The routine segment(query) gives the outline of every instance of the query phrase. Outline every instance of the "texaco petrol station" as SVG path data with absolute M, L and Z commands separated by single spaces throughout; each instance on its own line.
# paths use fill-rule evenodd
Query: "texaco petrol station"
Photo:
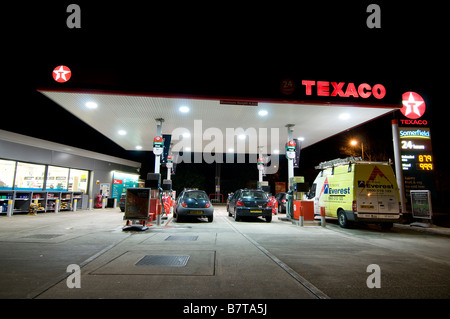
M 426 117 L 426 103 L 419 93 L 411 91 L 403 91 L 390 83 L 333 81 L 325 79 L 305 79 L 284 78 L 261 84 L 263 94 L 235 95 L 232 90 L 223 89 L 213 94 L 203 89 L 187 94 L 175 90 L 162 92 L 149 90 L 142 92 L 98 89 L 88 90 L 73 86 L 69 88 L 63 86 L 39 87 L 38 91 L 119 145 L 126 150 L 153 151 L 155 136 L 171 136 L 169 152 L 177 162 L 183 160 L 181 155 L 194 153 L 194 161 L 203 159 L 208 163 L 221 160 L 216 154 L 239 154 L 250 154 L 253 162 L 265 165 L 266 172 L 270 173 L 270 155 L 288 153 L 289 145 L 304 148 L 380 117 L 393 113 L 392 129 L 396 176 L 402 195 L 402 211 L 408 212 L 411 191 L 422 190 L 433 191 L 433 158 L 431 146 L 431 135 Z M 293 176 L 293 156 L 286 155 L 289 167 L 288 183 Z M 160 155 L 156 155 L 155 172 L 159 172 Z M 61 71 L 60 79 L 68 72 L 55 67 L 56 74 Z

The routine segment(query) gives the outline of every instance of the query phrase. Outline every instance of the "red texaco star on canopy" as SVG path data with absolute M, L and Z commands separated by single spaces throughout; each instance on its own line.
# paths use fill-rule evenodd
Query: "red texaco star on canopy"
M 54 69 L 52 74 L 55 81 L 59 82 L 61 83 L 66 82 L 70 79 L 71 75 L 71 71 L 67 66 L 61 65 Z

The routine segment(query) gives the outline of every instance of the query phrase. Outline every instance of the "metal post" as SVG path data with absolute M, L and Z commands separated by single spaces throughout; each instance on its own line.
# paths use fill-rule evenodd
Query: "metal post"
M 89 205 L 88 209 L 91 210 L 93 210 L 93 200 L 91 199 L 89 199 Z
M 320 207 L 321 224 L 322 227 L 326 227 L 325 211 L 325 207 Z
M 162 136 L 162 122 L 164 122 L 164 119 L 160 118 L 158 118 L 157 120 L 156 118 L 157 124 L 157 129 L 156 136 Z M 154 173 L 160 173 L 160 155 L 155 155 L 155 164 Z
M 156 136 L 162 136 L 162 124 L 164 121 L 165 120 L 161 118 L 157 118 L 159 119 L 156 119 L 157 123 L 157 129 Z M 155 166 L 154 173 L 160 173 L 160 155 L 155 155 Z M 156 224 L 159 226 L 161 225 L 161 214 L 157 214 Z
M 73 211 L 76 212 L 77 210 L 77 199 L 74 199 L 73 202 Z
M 398 126 L 398 122 L 397 118 L 392 120 L 392 125 L 393 143 L 394 155 L 395 169 L 397 182 L 399 189 L 401 204 L 402 213 L 405 214 L 405 198 L 403 178 L 402 163 L 400 149 L 399 133 Z
M 11 200 L 8 200 L 7 213 L 7 217 L 11 217 L 13 214 L 13 206 L 14 206 L 13 202 L 14 204 L 13 200 L 9 199 Z
M 55 214 L 59 212 L 59 199 L 56 199 L 55 202 L 55 208 L 54 212 Z
M 303 227 L 304 225 L 304 221 L 303 206 L 300 206 L 299 209 L 299 226 Z
M 293 159 L 288 159 L 288 180 L 289 190 L 292 185 L 292 179 L 294 176 L 294 172 Z M 295 125 L 291 124 L 286 124 L 288 136 L 287 141 L 288 142 L 292 140 L 293 140 L 293 128 L 291 128 Z
M 262 185 L 263 179 L 263 169 L 259 169 L 258 167 L 258 171 L 259 175 L 258 174 L 259 185 Z M 262 158 L 262 145 L 261 147 L 260 145 L 259 150 L 258 158 Z

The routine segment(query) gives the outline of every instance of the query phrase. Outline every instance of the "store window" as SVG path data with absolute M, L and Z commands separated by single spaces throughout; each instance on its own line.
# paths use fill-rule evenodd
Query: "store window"
M 68 190 L 68 186 L 69 168 L 50 166 L 48 166 L 47 178 L 46 183 L 46 190 L 55 190 L 66 191 Z
M 12 190 L 13 188 L 15 170 L 16 162 L 14 161 L 0 160 L 0 190 Z
M 16 189 L 35 190 L 42 190 L 43 188 L 45 169 L 45 165 L 41 165 L 33 164 L 18 162 L 17 167 L 16 176 L 14 184 Z
M 70 169 L 69 178 L 68 190 L 70 191 L 87 193 L 89 171 L 83 170 L 74 169 Z

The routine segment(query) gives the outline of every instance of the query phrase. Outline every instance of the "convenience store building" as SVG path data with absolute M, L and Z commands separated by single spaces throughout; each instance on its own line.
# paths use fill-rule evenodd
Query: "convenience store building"
M 60 210 L 73 210 L 73 199 L 77 199 L 77 209 L 84 209 L 88 207 L 88 199 L 93 199 L 95 195 L 101 193 L 109 197 L 112 196 L 114 179 L 118 180 L 118 176 L 126 176 L 138 182 L 140 163 L 120 158 L 73 147 L 6 131 L 0 130 L 0 214 L 6 214 L 8 201 L 11 201 L 14 208 L 12 212 L 28 212 L 31 202 L 35 201 L 39 203 L 42 211 L 54 211 L 56 199 L 60 200 Z M 114 193 L 121 193 L 116 189 Z

